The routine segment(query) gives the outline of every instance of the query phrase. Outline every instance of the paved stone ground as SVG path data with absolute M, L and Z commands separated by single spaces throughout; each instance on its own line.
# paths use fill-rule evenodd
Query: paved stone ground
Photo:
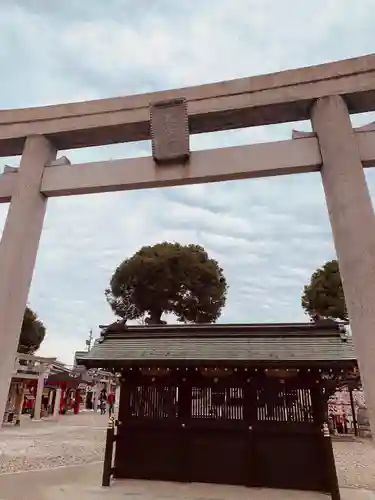
M 101 499 L 116 500 L 170 500 L 174 499 L 193 500 L 286 500 L 316 500 L 328 497 L 311 493 L 291 492 L 282 492 L 213 485 L 195 484 L 191 485 L 150 482 L 128 481 L 115 484 L 109 489 L 100 488 L 105 431 L 108 417 L 90 413 L 84 413 L 78 416 L 70 415 L 60 417 L 59 422 L 45 421 L 37 423 L 24 418 L 20 428 L 7 427 L 0 430 L 0 500 L 60 500 L 69 498 L 83 500 Z M 342 500 L 375 500 L 375 451 L 371 441 L 364 440 L 355 442 L 334 442 L 340 486 L 344 487 Z
M 79 416 L 71 415 L 61 416 L 59 422 L 49 421 L 35 422 L 26 417 L 22 419 L 21 427 L 5 427 L 0 432 L 0 473 L 49 468 L 66 465 L 73 465 L 97 462 L 103 459 L 105 433 L 108 417 L 90 413 L 83 413 Z
M 368 439 L 352 442 L 333 442 L 334 446 L 336 465 L 340 485 L 355 488 L 366 488 L 375 491 L 375 449 L 372 441 Z

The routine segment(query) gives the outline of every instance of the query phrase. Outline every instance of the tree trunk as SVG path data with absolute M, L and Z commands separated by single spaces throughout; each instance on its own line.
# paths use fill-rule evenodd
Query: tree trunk
M 152 310 L 154 311 L 150 311 L 150 315 L 147 321 L 149 323 L 147 324 L 154 325 L 163 324 L 162 319 L 161 321 L 162 311 L 160 310 Z

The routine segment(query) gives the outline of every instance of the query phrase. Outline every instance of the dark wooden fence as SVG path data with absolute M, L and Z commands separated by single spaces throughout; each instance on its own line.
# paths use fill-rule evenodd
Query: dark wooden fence
M 338 500 L 339 496 L 330 437 L 324 437 L 325 404 L 320 383 L 311 376 L 305 377 L 300 376 L 287 380 L 262 376 L 251 376 L 233 373 L 224 377 L 205 377 L 196 372 L 189 375 L 170 373 L 164 377 L 156 377 L 128 374 L 122 387 L 119 414 L 120 423 L 116 440 L 116 451 L 113 472 L 116 478 L 148 479 L 193 482 L 207 482 L 253 486 L 321 491 L 331 493 L 333 500 Z M 106 483 L 111 466 L 108 458 L 106 464 Z M 108 429 L 110 441 L 112 430 Z

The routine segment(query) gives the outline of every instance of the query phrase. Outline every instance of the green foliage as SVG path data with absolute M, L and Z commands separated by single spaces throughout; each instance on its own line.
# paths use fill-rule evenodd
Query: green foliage
M 44 339 L 46 331 L 44 324 L 30 308 L 26 307 L 23 320 L 19 342 L 18 348 L 18 352 L 25 354 L 32 354 L 37 350 Z
M 337 259 L 326 263 L 312 274 L 310 282 L 304 289 L 301 302 L 303 308 L 313 321 L 318 322 L 333 321 L 337 320 L 348 321 L 348 316 L 341 278 Z M 360 373 L 357 369 L 352 372 L 346 372 L 338 377 L 334 377 L 327 383 L 325 396 L 327 400 L 331 396 L 340 388 L 347 387 L 353 390 L 361 387 Z
M 337 259 L 324 263 L 323 267 L 318 269 L 312 274 L 310 282 L 304 289 L 301 301 L 302 307 L 312 320 L 323 319 L 340 320 L 347 321 L 348 317 L 343 289 Z
M 114 313 L 123 319 L 125 323 L 129 320 L 133 320 L 138 319 L 143 315 L 136 307 L 132 301 L 133 287 L 128 287 L 128 288 L 124 285 L 120 285 L 116 295 L 113 294 L 111 287 L 107 288 L 105 291 L 105 296 Z
M 150 246 L 144 246 L 131 257 L 123 261 L 113 274 L 109 288 L 105 291 L 107 300 L 115 314 L 126 320 L 131 319 L 143 318 L 147 314 L 146 322 L 156 324 L 162 323 L 161 319 L 162 313 L 174 313 L 177 317 L 178 321 L 186 323 L 208 323 L 215 322 L 219 317 L 226 300 L 227 286 L 222 270 L 214 259 L 210 259 L 205 250 L 200 246 L 165 242 Z

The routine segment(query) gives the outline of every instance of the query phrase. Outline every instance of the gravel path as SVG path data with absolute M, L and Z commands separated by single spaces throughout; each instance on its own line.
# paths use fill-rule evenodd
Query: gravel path
M 62 416 L 58 422 L 45 421 L 41 422 L 33 422 L 26 418 L 22 422 L 20 428 L 7 427 L 0 430 L 0 474 L 27 470 L 44 469 L 67 465 L 89 464 L 103 460 L 106 428 L 109 417 L 91 413 Z M 335 457 L 340 486 L 345 487 L 370 489 L 375 491 L 375 448 L 370 440 L 334 442 Z
M 32 422 L 25 419 L 21 424 L 21 428 L 5 428 L 0 431 L 0 474 L 5 473 L 48 468 L 69 465 L 86 464 L 103 460 L 104 446 L 107 418 L 96 415 L 82 413 L 84 414 L 76 416 L 62 416 L 59 423 L 53 422 Z
M 349 487 L 358 488 L 358 487 L 370 489 L 375 491 L 375 449 L 372 441 L 368 439 L 352 442 L 334 442 L 334 447 L 337 471 L 340 485 Z

